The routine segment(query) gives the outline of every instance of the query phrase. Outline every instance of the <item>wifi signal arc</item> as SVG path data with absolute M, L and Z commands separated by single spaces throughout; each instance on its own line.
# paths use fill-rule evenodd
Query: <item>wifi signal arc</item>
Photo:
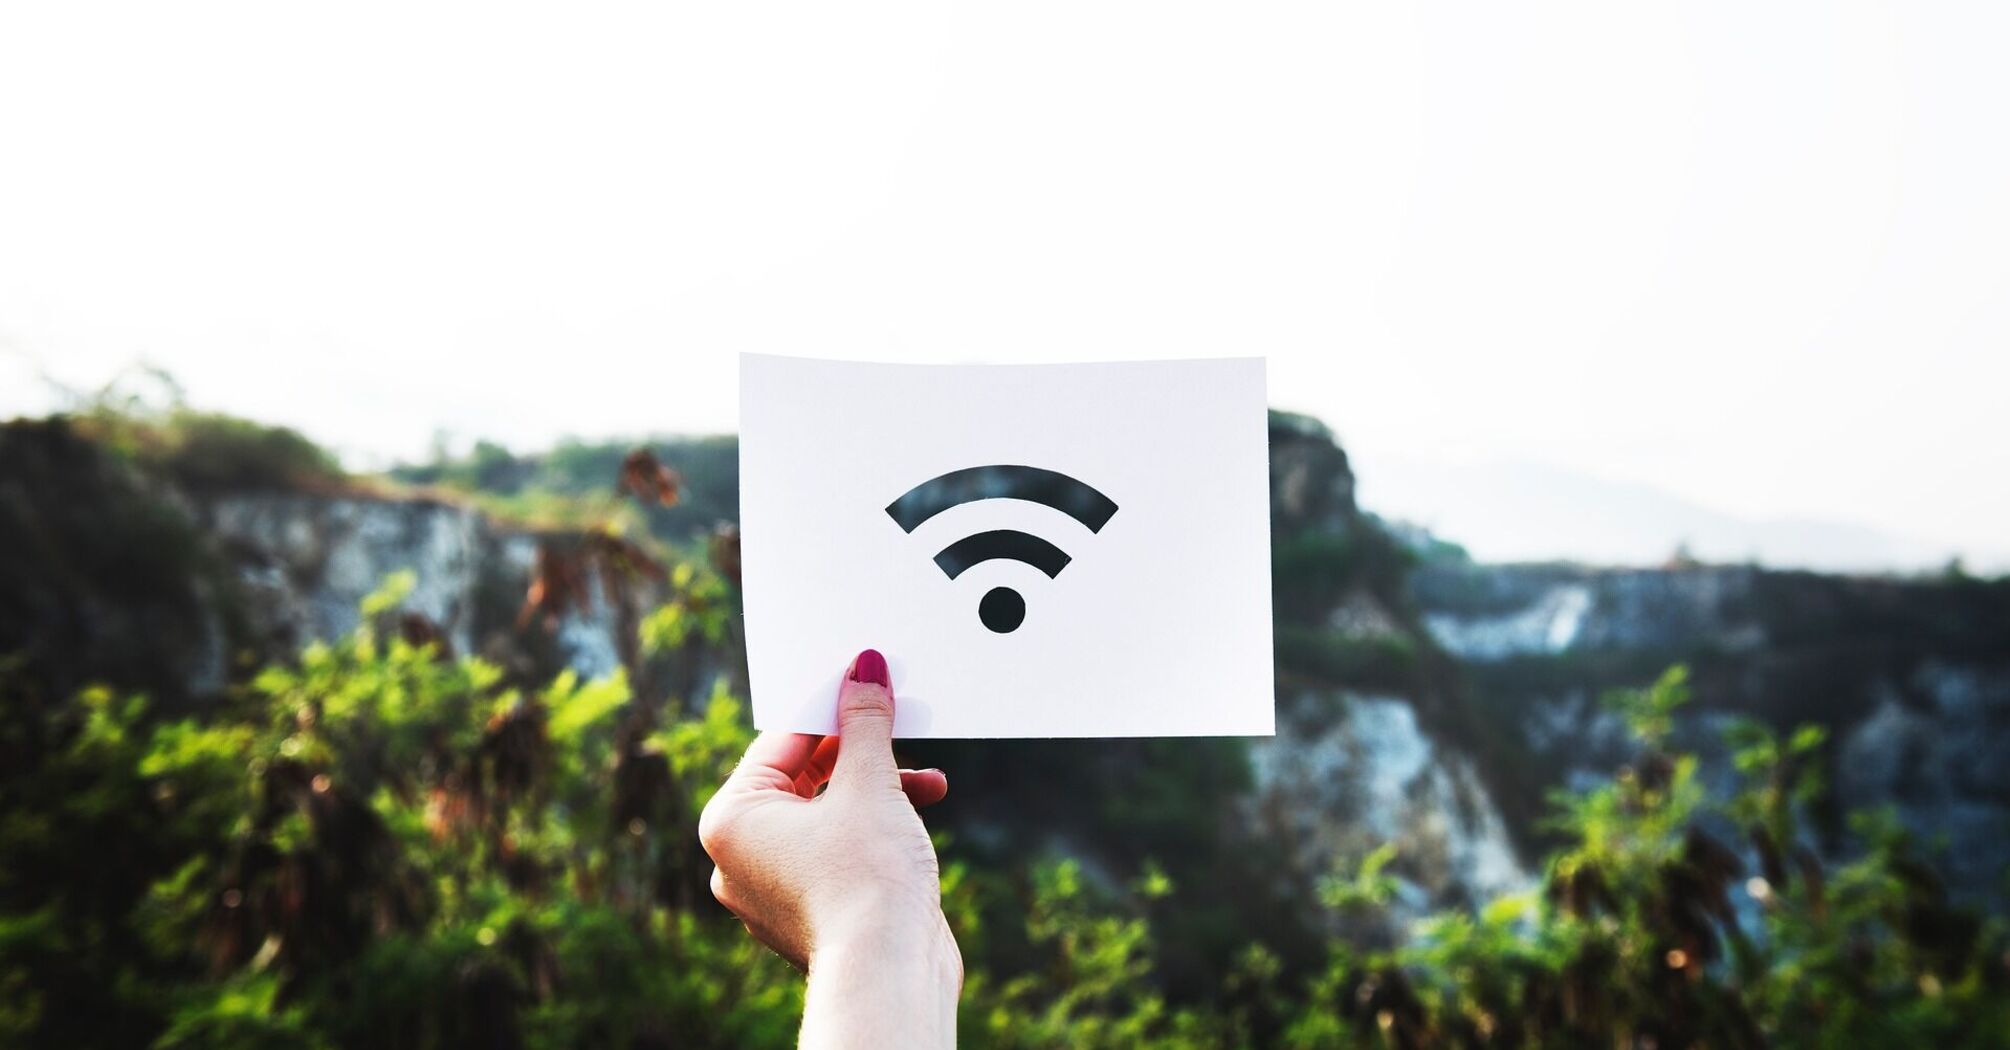
M 915 486 L 884 509 L 906 533 L 945 510 L 967 503 L 994 497 L 1037 502 L 1070 516 L 1094 533 L 1099 531 L 1117 511 L 1117 504 L 1095 488 L 1063 473 L 1025 465 L 995 464 L 954 470 Z
M 972 535 L 957 541 L 936 555 L 934 560 L 950 579 L 955 579 L 968 568 L 992 559 L 1005 559 L 1023 562 L 1038 569 L 1050 578 L 1054 578 L 1073 559 L 1055 545 L 1037 536 L 1015 530 L 993 530 Z

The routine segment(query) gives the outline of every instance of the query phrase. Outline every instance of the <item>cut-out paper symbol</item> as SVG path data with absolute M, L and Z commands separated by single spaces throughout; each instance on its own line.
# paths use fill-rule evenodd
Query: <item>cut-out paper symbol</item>
M 965 468 L 941 475 L 914 487 L 885 508 L 889 516 L 907 533 L 942 511 L 971 502 L 993 499 L 1013 499 L 1039 503 L 1068 515 L 1095 533 L 1117 512 L 1117 504 L 1095 488 L 1065 474 L 1030 466 L 997 464 Z M 999 559 L 1023 562 L 1054 578 L 1073 559 L 1047 539 L 1017 530 L 1001 529 L 975 533 L 955 541 L 933 558 L 951 580 L 975 565 Z M 999 634 L 1015 631 L 1025 618 L 1025 600 L 1016 590 L 1001 586 L 990 589 L 979 602 L 979 618 L 986 627 Z

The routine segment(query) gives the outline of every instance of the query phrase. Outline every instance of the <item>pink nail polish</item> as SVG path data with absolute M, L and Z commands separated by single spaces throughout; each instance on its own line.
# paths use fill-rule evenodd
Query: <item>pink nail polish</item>
M 867 649 L 858 654 L 853 663 L 848 676 L 853 681 L 874 683 L 891 689 L 890 670 L 884 657 L 877 650 Z

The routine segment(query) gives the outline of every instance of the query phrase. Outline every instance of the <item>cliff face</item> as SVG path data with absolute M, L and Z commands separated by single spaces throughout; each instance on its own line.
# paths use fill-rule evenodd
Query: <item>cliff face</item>
M 1603 776 L 1627 755 L 1623 730 L 1598 701 L 1608 688 L 1637 684 L 1674 661 L 1692 666 L 1695 701 L 1678 726 L 1678 740 L 1704 757 L 1706 775 L 1722 775 L 1729 758 L 1717 734 L 1731 716 L 1753 717 L 1782 730 L 1809 722 L 1827 727 L 1832 803 L 1822 816 L 1832 850 L 1846 849 L 1845 813 L 1889 806 L 1922 837 L 1950 844 L 1942 866 L 1953 888 L 1967 896 L 1997 895 L 2010 857 L 2010 750 L 2010 585 L 1966 580 L 1891 580 L 1720 566 L 1632 570 L 1532 565 L 1430 567 L 1412 576 L 1412 592 L 1433 640 L 1460 659 L 1471 702 L 1493 710 L 1493 722 L 1516 736 L 1530 771 L 1549 771 L 1530 787 Z
M 1251 741 L 1253 784 L 1248 806 L 1263 834 L 1284 845 L 1299 878 L 1309 882 L 1352 866 L 1385 842 L 1399 849 L 1392 871 L 1404 880 L 1401 904 L 1414 909 L 1470 901 L 1526 883 L 1532 876 L 1519 857 L 1499 807 L 1480 778 L 1474 756 L 1437 723 L 1455 699 L 1429 667 L 1432 647 L 1400 586 L 1406 558 L 1381 527 L 1359 511 L 1348 461 L 1325 428 L 1310 420 L 1279 415 L 1271 428 L 1272 515 L 1278 645 L 1278 732 L 1274 738 Z
M 260 649 L 284 654 L 309 641 L 337 638 L 358 626 L 360 602 L 393 573 L 409 570 L 416 580 L 403 608 L 430 621 L 454 653 L 480 653 L 505 664 L 522 661 L 525 642 L 516 622 L 545 536 L 497 525 L 476 509 L 435 499 L 388 499 L 368 496 L 251 492 L 206 495 L 187 501 L 195 521 L 223 550 Z M 591 678 L 621 667 L 620 620 L 598 577 L 588 576 L 586 602 L 563 613 L 540 640 L 538 657 Z
M 358 627 L 359 603 L 391 573 L 407 569 L 417 576 L 406 606 L 437 624 L 457 653 L 473 651 L 476 635 L 501 611 L 481 605 L 481 581 L 484 573 L 527 573 L 529 565 L 522 549 L 527 538 L 500 534 L 474 510 L 429 500 L 394 500 L 270 492 L 228 494 L 190 501 L 195 518 L 227 554 L 254 620 L 274 646 L 290 649 L 311 640 L 336 638 Z
M 1533 876 L 1519 856 L 1499 808 L 1487 792 L 1468 753 L 1420 724 L 1415 704 L 1406 696 L 1360 693 L 1342 689 L 1295 696 L 1292 706 L 1330 708 L 1333 715 L 1324 721 L 1282 721 L 1277 737 L 1252 742 L 1251 757 L 1254 787 L 1249 804 L 1263 833 L 1284 845 L 1299 878 L 1309 881 L 1349 869 L 1383 844 L 1395 844 L 1398 860 L 1391 870 L 1402 878 L 1398 913 L 1421 912 L 1452 902 L 1470 903 L 1528 884 Z
M 402 608 L 425 619 L 454 653 L 477 654 L 533 674 L 567 668 L 591 679 L 622 668 L 623 620 L 599 573 L 583 574 L 584 600 L 526 631 L 519 615 L 543 546 L 567 539 L 501 526 L 473 508 L 433 498 L 391 499 L 368 496 L 256 492 L 203 495 L 187 501 L 194 519 L 223 552 L 260 650 L 285 654 L 310 641 L 338 638 L 358 626 L 360 602 L 395 572 L 412 572 L 415 583 Z

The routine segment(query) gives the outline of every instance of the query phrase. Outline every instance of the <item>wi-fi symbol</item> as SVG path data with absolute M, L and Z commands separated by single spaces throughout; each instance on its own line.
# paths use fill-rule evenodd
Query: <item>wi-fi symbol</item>
M 943 511 L 970 502 L 991 499 L 1015 499 L 1038 503 L 1066 514 L 1097 533 L 1117 511 L 1117 504 L 1095 488 L 1065 474 L 1032 466 L 996 464 L 954 470 L 915 486 L 884 509 L 906 533 Z M 1015 529 L 983 531 L 955 541 L 933 558 L 951 580 L 973 566 L 996 559 L 1014 560 L 1033 566 L 1053 579 L 1073 559 L 1050 541 Z M 1010 587 L 992 587 L 980 600 L 978 611 L 981 622 L 994 633 L 1013 632 L 1025 619 L 1025 599 Z

